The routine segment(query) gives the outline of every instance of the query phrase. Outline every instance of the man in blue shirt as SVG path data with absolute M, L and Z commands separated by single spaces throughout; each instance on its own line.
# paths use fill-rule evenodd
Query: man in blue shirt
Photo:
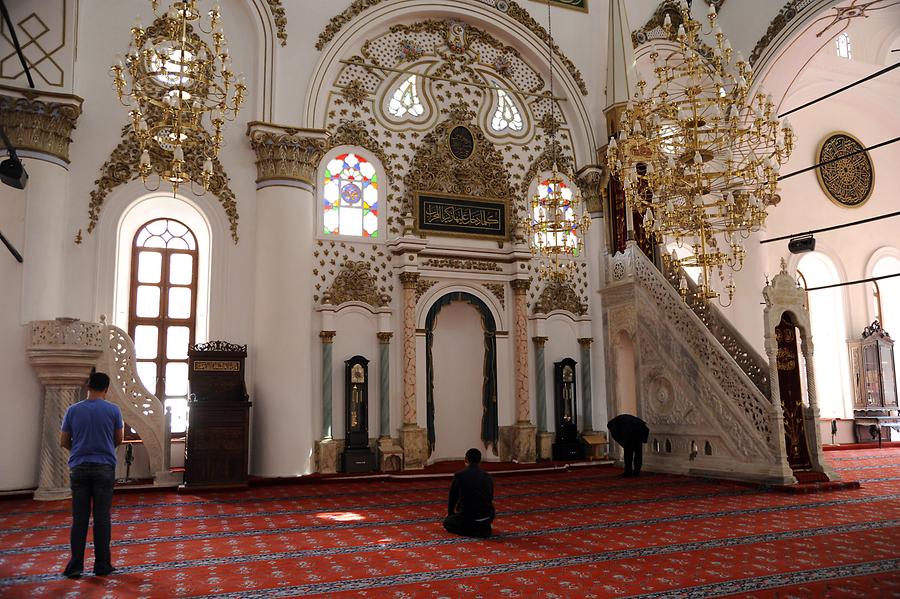
M 63 421 L 60 436 L 60 445 L 71 451 L 69 459 L 73 522 L 70 538 L 72 556 L 64 572 L 68 578 L 77 578 L 82 574 L 87 533 L 90 515 L 93 508 L 94 575 L 104 576 L 114 572 L 110 553 L 111 523 L 110 512 L 114 487 L 116 461 L 115 448 L 122 443 L 124 432 L 123 420 L 119 408 L 105 399 L 110 381 L 108 374 L 93 372 L 89 378 L 87 398 L 69 407 Z

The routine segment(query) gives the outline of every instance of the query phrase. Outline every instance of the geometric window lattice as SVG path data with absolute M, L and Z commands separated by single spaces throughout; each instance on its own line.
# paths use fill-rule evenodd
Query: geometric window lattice
M 523 130 L 523 121 L 519 112 L 508 93 L 503 90 L 497 89 L 498 105 L 492 119 L 491 126 L 494 131 L 501 132 L 507 129 L 517 132 Z
M 873 165 L 861 142 L 847 133 L 834 133 L 826 138 L 818 151 L 818 162 L 834 161 L 820 167 L 816 172 L 821 187 L 828 197 L 840 205 L 848 207 L 861 206 L 871 196 L 874 180 Z M 833 159 L 849 156 L 840 160 Z
M 852 59 L 851 42 L 848 34 L 842 33 L 835 39 L 836 52 L 839 57 L 847 59 Z
M 352 153 L 338 155 L 328 163 L 323 183 L 323 216 L 324 234 L 376 238 L 378 237 L 378 179 L 374 166 L 362 157 Z
M 132 248 L 130 292 L 129 333 L 135 344 L 137 371 L 142 383 L 172 409 L 172 433 L 184 433 L 187 427 L 188 371 L 188 345 L 195 343 L 198 267 L 198 249 L 195 236 L 187 226 L 173 219 L 162 218 L 148 222 L 136 232 Z
M 398 118 L 402 117 L 407 114 L 413 117 L 421 116 L 425 110 L 419 99 L 417 88 L 417 79 L 416 75 L 410 75 L 394 92 L 388 106 L 389 112 L 394 116 Z
M 545 221 L 570 223 L 571 227 L 565 231 L 549 231 L 543 232 L 539 231 L 534 233 L 534 244 L 539 247 L 547 245 L 560 247 L 564 246 L 571 248 L 573 257 L 579 255 L 575 215 L 571 202 L 573 198 L 573 193 L 571 188 L 559 180 L 555 183 L 548 179 L 540 182 L 538 186 L 538 195 L 542 200 L 550 196 L 554 191 L 554 185 L 558 186 L 558 190 L 564 201 L 557 210 L 562 211 L 558 219 L 546 214 L 547 208 L 542 202 L 533 208 L 533 217 L 536 222 Z

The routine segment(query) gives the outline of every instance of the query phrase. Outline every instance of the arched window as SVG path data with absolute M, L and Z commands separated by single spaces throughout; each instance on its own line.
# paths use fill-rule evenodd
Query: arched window
M 900 277 L 892 277 L 879 280 L 873 285 L 877 291 L 877 297 L 873 292 L 873 300 L 875 304 L 874 314 L 880 319 L 882 326 L 895 341 L 900 339 Z M 877 260 L 873 266 L 871 275 L 875 277 L 900 273 L 900 257 L 893 255 L 884 255 Z M 900 368 L 895 357 L 895 382 L 900 374 Z
M 497 89 L 498 104 L 491 121 L 491 126 L 494 131 L 501 132 L 507 129 L 517 132 L 522 131 L 524 124 L 520 113 L 509 94 L 501 89 Z
M 842 33 L 835 39 L 836 52 L 839 57 L 846 59 L 852 59 L 852 54 L 850 36 L 846 33 Z
M 389 102 L 388 107 L 389 112 L 394 116 L 398 118 L 408 115 L 415 117 L 421 116 L 425 110 L 418 96 L 417 75 L 411 75 L 408 79 L 404 80 L 401 84 L 394 92 Z
M 575 232 L 577 225 L 573 208 L 571 202 L 573 195 L 572 189 L 562 180 L 547 179 L 540 180 L 537 189 L 537 196 L 542 200 L 548 197 L 553 193 L 560 193 L 564 201 L 560 208 L 561 214 L 553 215 L 547 213 L 547 208 L 539 201 L 533 202 L 533 219 L 535 223 L 545 222 L 560 223 L 564 221 L 571 225 L 568 230 L 562 231 L 557 230 L 534 233 L 536 247 L 555 246 L 566 246 L 572 249 L 572 256 L 579 256 L 578 241 Z
M 342 153 L 327 162 L 324 173 L 322 206 L 323 210 L 323 232 L 327 235 L 338 235 L 371 238 L 377 238 L 379 233 L 379 210 L 378 177 L 374 165 L 363 157 L 354 153 Z
M 844 418 L 848 413 L 847 407 L 850 396 L 849 381 L 849 367 L 846 342 L 846 330 L 842 288 L 837 287 L 808 292 L 811 333 L 814 344 L 815 381 L 821 416 L 825 418 Z M 840 283 L 840 277 L 831 259 L 820 252 L 812 252 L 803 256 L 796 269 L 808 289 Z
M 146 388 L 150 390 L 172 410 L 172 432 L 185 432 L 187 424 L 188 368 L 187 359 L 188 345 L 195 343 L 196 329 L 198 266 L 198 245 L 194 233 L 179 221 L 168 218 L 159 218 L 146 223 L 135 234 L 132 247 L 128 331 L 135 344 L 138 375 Z

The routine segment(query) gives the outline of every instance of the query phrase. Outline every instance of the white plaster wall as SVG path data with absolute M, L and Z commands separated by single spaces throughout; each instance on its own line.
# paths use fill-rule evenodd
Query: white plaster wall
M 369 438 L 378 437 L 380 412 L 379 405 L 379 372 L 380 364 L 378 352 L 378 322 L 376 316 L 362 308 L 345 308 L 336 317 L 336 334 L 334 338 L 332 370 L 333 374 L 333 438 L 345 439 L 345 361 L 356 355 L 361 355 L 369 360 L 368 369 L 369 380 L 368 391 L 368 416 Z M 315 389 L 321 389 L 321 383 Z
M 483 367 L 484 359 L 484 334 L 480 315 L 477 309 L 466 302 L 454 302 L 442 308 L 435 319 L 433 349 L 435 425 L 435 447 L 430 459 L 434 461 L 463 458 L 467 449 L 474 447 L 484 450 L 481 435 Z
M 546 330 L 548 339 L 545 345 L 546 371 L 547 425 L 548 431 L 555 432 L 554 364 L 566 358 L 573 358 L 578 364 L 576 368 L 576 417 L 580 430 L 582 423 L 582 405 L 584 401 L 581 391 L 581 368 L 580 347 L 578 343 L 578 325 L 568 316 L 561 314 L 553 314 L 548 317 L 546 324 Z
M 31 488 L 36 486 L 42 411 L 41 388 L 36 376 L 28 363 L 25 351 L 30 340 L 30 327 L 20 321 L 22 302 L 24 269 L 28 263 L 28 254 L 24 251 L 26 192 L 0 185 L 0 230 L 13 246 L 23 254 L 26 262 L 20 265 L 8 252 L 5 247 L 0 247 L 0 378 L 3 382 L 3 391 L 0 395 L 0 455 L 4 456 L 0 477 L 0 491 Z

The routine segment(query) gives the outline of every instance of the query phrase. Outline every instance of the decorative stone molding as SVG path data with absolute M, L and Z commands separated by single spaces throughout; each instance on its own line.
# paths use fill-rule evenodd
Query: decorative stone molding
M 605 189 L 608 182 L 608 174 L 601 167 L 594 165 L 582 168 L 576 175 L 576 181 L 587 212 L 594 214 L 603 212 L 604 199 Z
M 373 307 L 385 306 L 390 300 L 389 296 L 380 294 L 376 277 L 370 272 L 371 266 L 369 262 L 346 260 L 342 269 L 335 278 L 330 288 L 323 296 L 325 302 L 337 305 L 350 301 L 360 301 Z
M 319 332 L 319 336 L 323 344 L 324 343 L 333 343 L 335 335 L 336 335 L 336 331 L 332 330 L 324 330 Z
M 97 226 L 105 199 L 114 189 L 139 177 L 139 166 L 141 151 L 130 124 L 122 128 L 120 142 L 101 167 L 101 176 L 94 181 L 95 188 L 90 192 L 88 233 L 92 233 Z M 209 192 L 217 197 L 228 218 L 233 242 L 237 244 L 239 240 L 237 229 L 239 217 L 235 195 L 229 185 L 230 179 L 218 157 L 213 159 L 213 174 L 209 186 Z M 200 186 L 202 180 L 203 156 L 198 155 L 189 157 L 184 166 L 193 181 Z M 148 149 L 154 172 L 162 172 L 166 167 L 168 159 L 156 144 L 149 144 Z
M 479 271 L 492 272 L 502 272 L 502 268 L 498 263 L 487 260 L 461 259 L 453 258 L 431 258 L 423 261 L 423 266 L 430 268 Z
M 565 310 L 577 316 L 581 316 L 586 313 L 587 308 L 570 284 L 556 281 L 551 281 L 546 285 L 535 303 L 535 312 L 549 313 L 554 310 Z
M 34 91 L 4 86 L 0 86 L 0 120 L 8 137 L 14 146 L 20 151 L 29 151 L 50 156 L 68 164 L 71 135 L 82 112 L 83 99 L 75 95 L 61 94 L 47 92 L 39 93 Z
M 570 58 L 563 53 L 555 41 L 551 39 L 547 30 L 534 19 L 529 12 L 513 0 L 494 1 L 486 0 L 480 0 L 504 13 L 537 36 L 545 45 L 550 41 L 554 53 L 575 81 L 582 95 L 587 96 L 588 90 L 582 75 Z M 315 47 L 320 51 L 349 23 L 359 15 L 365 11 L 380 4 L 386 0 L 354 0 L 348 8 L 332 18 L 318 37 Z
M 543 347 L 546 343 L 548 341 L 548 337 L 546 336 L 533 336 L 532 340 L 536 347 Z
M 380 344 L 389 344 L 393 336 L 393 332 L 378 332 L 376 335 L 378 339 Z
M 257 187 L 264 187 L 266 182 L 273 183 L 301 182 L 313 187 L 316 182 L 316 173 L 319 162 L 326 151 L 328 136 L 326 132 L 322 130 L 295 128 L 254 121 L 248 124 L 247 132 L 251 145 L 257 156 Z
M 418 303 L 422 296 L 434 285 L 439 281 L 432 279 L 422 279 L 420 278 L 416 286 L 416 302 Z
M 285 10 L 282 5 L 282 0 L 267 0 L 271 12 L 276 26 L 278 39 L 283 47 L 287 45 L 287 33 L 286 29 L 287 25 L 287 18 Z
M 510 282 L 510 284 L 516 296 L 526 294 L 531 284 L 531 279 L 515 279 Z
M 399 276 L 402 285 L 404 289 L 416 289 L 417 287 L 420 276 L 420 273 L 416 272 L 401 272 Z
M 589 347 L 593 342 L 593 338 L 588 337 L 586 338 L 578 338 L 577 341 L 581 347 Z
M 496 297 L 500 304 L 502 308 L 505 308 L 505 285 L 502 283 L 483 283 L 483 286 L 488 290 Z
M 748 62 L 752 66 L 754 66 L 764 51 L 786 26 L 792 20 L 808 5 L 816 0 L 790 0 L 778 13 L 771 22 L 766 32 L 755 45 L 750 54 Z

